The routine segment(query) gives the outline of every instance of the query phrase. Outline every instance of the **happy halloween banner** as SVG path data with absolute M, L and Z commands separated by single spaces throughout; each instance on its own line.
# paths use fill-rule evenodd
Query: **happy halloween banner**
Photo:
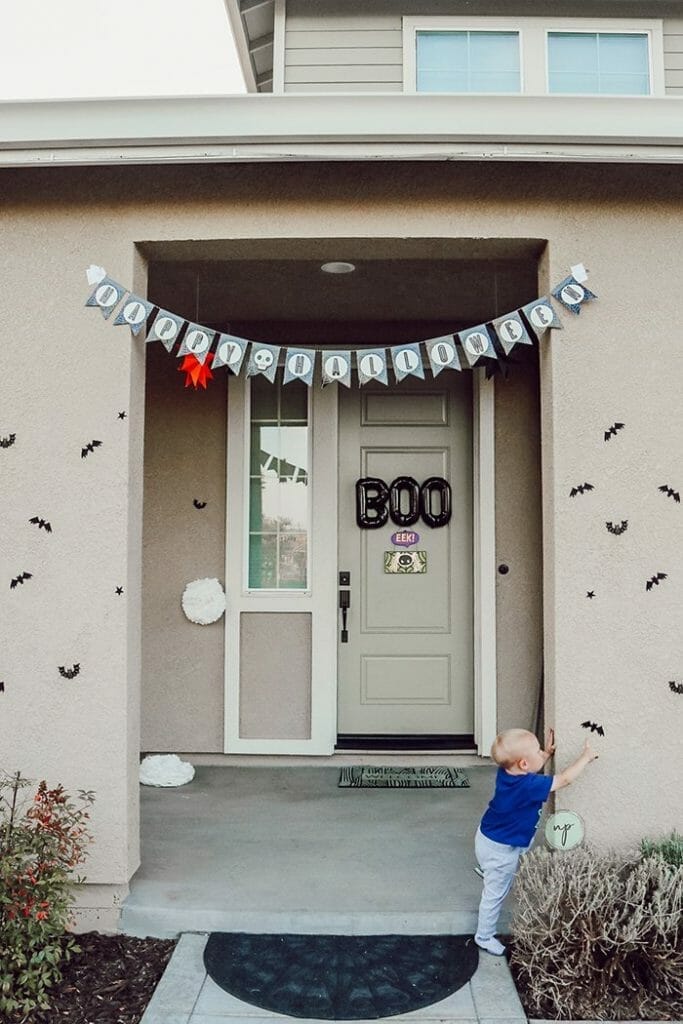
M 139 297 L 108 276 L 101 267 L 91 266 L 87 272 L 88 282 L 95 287 L 84 305 L 99 308 L 105 320 L 113 317 L 114 326 L 128 326 L 135 337 L 146 327 L 146 343 L 160 341 L 169 353 L 184 358 L 178 369 L 186 374 L 185 386 L 206 387 L 216 369 L 223 368 L 237 376 L 245 366 L 247 377 L 261 375 L 274 384 L 283 352 L 283 384 L 298 380 L 311 387 L 319 364 L 322 387 L 335 382 L 350 388 L 354 356 L 359 387 L 375 380 L 388 386 L 390 365 L 397 383 L 410 376 L 424 379 L 423 348 L 434 378 L 444 370 L 472 369 L 482 360 L 504 362 L 516 345 L 531 345 L 550 330 L 563 328 L 552 300 L 562 308 L 578 315 L 584 303 L 597 297 L 586 286 L 587 274 L 583 264 L 576 264 L 565 278 L 546 295 L 492 320 L 451 334 L 389 347 L 330 350 L 272 345 L 209 329 Z

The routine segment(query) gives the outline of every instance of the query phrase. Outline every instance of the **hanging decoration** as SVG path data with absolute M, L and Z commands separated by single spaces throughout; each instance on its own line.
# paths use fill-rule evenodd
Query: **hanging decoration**
M 335 383 L 350 387 L 354 354 L 359 387 L 374 382 L 389 385 L 388 368 L 391 363 L 397 384 L 410 375 L 424 380 L 427 362 L 434 378 L 444 371 L 485 366 L 487 378 L 499 370 L 505 376 L 513 359 L 509 355 L 517 345 L 532 345 L 546 336 L 549 330 L 561 330 L 563 326 L 553 302 L 577 316 L 583 305 L 597 297 L 586 285 L 587 273 L 582 263 L 570 267 L 571 273 L 547 294 L 482 324 L 438 337 L 381 348 L 334 350 L 289 346 L 284 349 L 282 384 L 298 380 L 311 387 L 319 364 L 322 387 Z M 205 388 L 217 369 L 223 368 L 234 375 L 239 375 L 246 361 L 246 377 L 261 376 L 275 383 L 282 347 L 214 331 L 196 322 L 190 321 L 131 292 L 107 275 L 103 268 L 91 264 L 86 273 L 89 284 L 94 287 L 84 305 L 99 308 L 105 320 L 118 308 L 113 325 L 127 325 L 135 337 L 146 327 L 146 343 L 160 341 L 170 354 L 178 343 L 176 357 L 183 360 L 178 370 L 186 374 L 185 385 Z

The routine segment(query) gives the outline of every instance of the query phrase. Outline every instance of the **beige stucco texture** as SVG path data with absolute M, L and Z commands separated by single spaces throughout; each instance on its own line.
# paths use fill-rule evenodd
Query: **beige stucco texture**
M 586 719 L 603 724 L 605 737 L 591 737 L 601 756 L 557 802 L 584 815 L 589 838 L 601 845 L 634 843 L 642 834 L 667 830 L 683 821 L 681 791 L 675 780 L 683 700 L 668 684 L 681 679 L 680 610 L 683 606 L 682 507 L 657 489 L 665 483 L 681 490 L 681 355 L 674 336 L 680 320 L 678 249 L 683 225 L 683 184 L 676 168 L 420 164 L 301 164 L 13 171 L 2 174 L 0 330 L 4 356 L 1 437 L 16 433 L 16 443 L 0 450 L 4 521 L 2 619 L 6 634 L 2 673 L 3 767 L 98 792 L 92 823 L 97 841 L 86 868 L 91 883 L 125 884 L 137 863 L 137 778 L 142 566 L 143 343 L 82 306 L 88 291 L 83 270 L 95 261 L 126 285 L 144 289 L 144 256 L 171 243 L 248 240 L 258 254 L 258 239 L 438 238 L 517 241 L 531 253 L 546 239 L 540 287 L 563 278 L 572 262 L 583 260 L 599 298 L 542 344 L 540 369 L 546 718 L 557 729 L 559 766 L 580 752 Z M 183 634 L 183 653 L 157 661 L 158 683 L 143 696 L 144 714 L 173 723 L 162 687 L 180 664 L 186 681 L 178 715 L 199 715 L 213 750 L 220 743 L 222 698 L 218 683 L 221 625 L 193 628 L 181 620 L 180 589 L 194 577 L 220 574 L 216 543 L 222 520 L 224 381 L 214 381 L 205 395 L 185 393 L 178 373 L 177 398 L 158 392 L 158 419 L 148 437 L 158 469 L 148 494 L 177 480 L 177 505 L 145 521 L 145 544 L 164 536 L 168 591 L 155 607 L 145 606 L 144 627 Z M 507 495 L 497 526 L 498 556 L 512 571 L 497 580 L 499 599 L 498 662 L 502 721 L 528 724 L 540 673 L 537 645 L 540 601 L 535 387 L 528 367 L 499 388 L 497 437 L 499 498 Z M 187 430 L 163 430 L 162 409 L 174 418 L 191 409 Z M 27 523 L 36 514 L 52 522 L 51 535 Z M 629 528 L 618 536 L 607 531 L 605 523 L 626 520 Z M 80 674 L 67 681 L 57 667 L 81 664 Z M 626 426 L 605 443 L 602 433 L 617 420 Z M 27 570 L 33 577 L 10 590 L 9 580 Z M 95 438 L 103 444 L 81 459 L 81 447 Z M 594 489 L 570 498 L 570 489 L 587 481 Z M 648 591 L 645 582 L 658 572 L 667 576 Z M 194 497 L 208 502 L 201 512 L 192 507 Z M 172 359 L 159 347 L 150 359 Z

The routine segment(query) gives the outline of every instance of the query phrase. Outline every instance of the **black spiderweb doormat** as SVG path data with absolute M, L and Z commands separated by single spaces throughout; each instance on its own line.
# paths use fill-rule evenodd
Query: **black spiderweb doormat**
M 468 983 L 478 966 L 478 950 L 471 936 L 435 935 L 389 935 L 375 936 L 212 933 L 205 948 L 204 959 L 206 970 L 215 983 L 234 996 L 257 1007 L 294 1017 L 336 1020 L 368 1020 L 402 1014 L 439 1002 Z

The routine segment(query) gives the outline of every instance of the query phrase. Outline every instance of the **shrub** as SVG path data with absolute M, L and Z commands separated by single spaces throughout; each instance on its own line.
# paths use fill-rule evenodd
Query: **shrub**
M 49 790 L 44 780 L 40 782 L 31 801 L 23 792 L 34 784 L 17 773 L 0 777 L 0 1020 L 3 1013 L 29 1015 L 35 1008 L 49 1008 L 49 988 L 62 979 L 60 965 L 79 949 L 72 938 L 64 939 L 73 897 L 72 883 L 85 881 L 80 877 L 72 878 L 74 868 L 85 859 L 85 848 L 92 839 L 86 828 L 89 815 L 86 809 L 93 801 L 93 793 L 79 791 L 77 804 L 72 802 L 61 785 Z
M 604 855 L 586 847 L 565 853 L 552 853 L 542 848 L 523 857 L 516 882 L 517 912 L 513 921 L 511 963 L 528 1016 L 549 1019 L 670 1019 L 683 1016 L 683 867 L 672 867 L 660 856 L 647 856 L 630 860 L 612 853 Z
M 683 867 L 683 837 L 674 830 L 670 835 L 659 840 L 643 839 L 641 843 L 641 852 L 643 856 L 659 856 L 668 864 L 675 868 L 679 868 Z

